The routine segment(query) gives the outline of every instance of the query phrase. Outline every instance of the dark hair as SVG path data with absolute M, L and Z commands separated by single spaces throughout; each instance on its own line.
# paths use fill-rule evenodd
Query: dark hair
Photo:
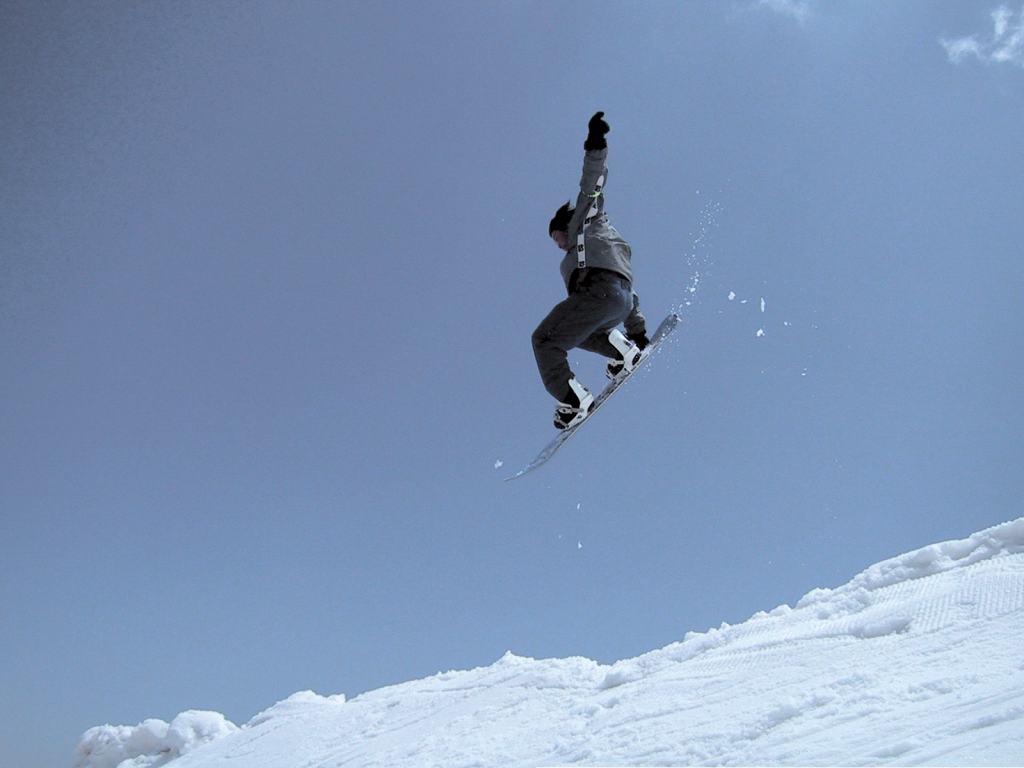
M 570 201 L 561 206 L 556 212 L 549 225 L 549 236 L 555 231 L 567 231 L 570 222 L 574 212 Z

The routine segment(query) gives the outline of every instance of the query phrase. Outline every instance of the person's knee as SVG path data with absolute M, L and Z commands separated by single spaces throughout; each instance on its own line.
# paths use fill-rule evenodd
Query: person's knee
M 533 333 L 531 339 L 533 348 L 536 350 L 544 347 L 549 344 L 551 339 L 550 334 L 543 326 L 539 326 Z

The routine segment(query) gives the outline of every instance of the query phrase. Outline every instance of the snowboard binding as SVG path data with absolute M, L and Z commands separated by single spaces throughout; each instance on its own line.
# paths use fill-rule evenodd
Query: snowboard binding
M 566 402 L 560 402 L 556 407 L 554 418 L 554 426 L 561 430 L 570 428 L 581 422 L 586 418 L 594 404 L 594 396 L 573 377 L 569 382 L 569 392 L 566 398 Z
M 608 362 L 606 373 L 609 379 L 614 380 L 622 375 L 631 373 L 639 364 L 643 356 L 640 348 L 636 343 L 631 341 L 617 329 L 612 329 L 608 336 L 609 341 L 620 355 L 621 359 L 611 358 Z

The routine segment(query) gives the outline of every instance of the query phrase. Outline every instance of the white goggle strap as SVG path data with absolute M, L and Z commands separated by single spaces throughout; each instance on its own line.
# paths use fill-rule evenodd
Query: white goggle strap
M 594 199 L 577 239 L 577 261 L 578 269 L 583 270 L 586 266 L 585 235 L 586 228 L 598 214 L 597 205 L 597 198 L 602 194 L 602 190 L 605 179 L 604 175 L 601 175 L 596 184 L 595 193 L 588 196 Z

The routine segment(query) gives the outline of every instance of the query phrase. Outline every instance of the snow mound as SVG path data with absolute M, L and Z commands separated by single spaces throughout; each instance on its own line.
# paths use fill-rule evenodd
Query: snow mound
M 177 715 L 170 724 L 160 719 L 149 719 L 134 727 L 105 725 L 90 728 L 82 737 L 75 751 L 77 768 L 151 768 L 162 765 L 190 751 L 198 746 L 237 731 L 238 727 L 216 712 L 190 710 Z
M 950 541 L 933 545 L 875 564 L 858 575 L 845 585 L 834 590 L 820 589 L 811 591 L 799 602 L 797 607 L 831 601 L 837 596 L 865 590 L 870 591 L 944 572 L 953 568 L 969 566 L 981 561 L 1004 555 L 1024 552 L 1024 517 L 974 534 L 967 539 Z
M 448 672 L 366 693 L 348 701 L 304 691 L 276 704 L 239 729 L 214 713 L 184 712 L 169 725 L 152 719 L 134 728 L 105 726 L 87 731 L 78 750 L 80 768 L 151 768 L 175 759 L 174 768 L 305 768 L 330 765 L 388 766 L 689 765 L 1024 765 L 1024 665 L 1019 649 L 1024 627 L 1024 521 L 1023 517 L 959 540 L 933 545 L 875 564 L 838 588 L 812 590 L 793 606 L 783 605 L 738 624 L 686 635 L 682 642 L 608 666 L 580 657 L 538 660 L 508 653 L 488 667 Z
M 1024 517 L 974 534 L 968 538 L 931 545 L 875 564 L 838 588 L 812 590 L 797 602 L 795 609 L 783 604 L 770 612 L 758 612 L 743 624 L 732 626 L 726 623 L 705 633 L 688 632 L 682 642 L 613 665 L 599 687 L 604 689 L 641 679 L 670 665 L 686 661 L 713 649 L 743 651 L 802 640 L 844 637 L 867 639 L 906 632 L 915 620 L 922 630 L 937 629 L 942 616 L 914 610 L 915 604 L 905 599 L 913 581 L 1009 555 L 1024 553 Z
M 341 694 L 325 697 L 308 690 L 293 694 L 289 697 L 270 708 L 258 714 L 246 724 L 245 728 L 251 728 L 273 719 L 280 719 L 301 718 L 310 711 L 320 711 L 328 707 L 337 707 L 345 703 L 345 695 Z

